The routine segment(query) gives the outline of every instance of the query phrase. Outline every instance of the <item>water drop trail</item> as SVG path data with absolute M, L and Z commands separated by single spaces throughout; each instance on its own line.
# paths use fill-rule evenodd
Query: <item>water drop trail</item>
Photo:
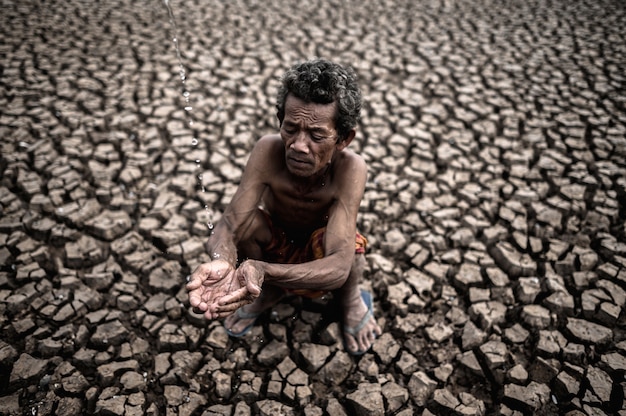
M 178 28 L 172 7 L 169 0 L 163 0 L 168 12 L 169 20 L 172 30 L 172 39 L 174 46 L 178 63 L 180 77 L 182 88 L 182 94 L 184 101 L 183 107 L 189 128 L 194 125 L 194 121 L 192 113 L 193 107 L 191 104 L 191 94 L 186 85 L 187 79 L 187 72 L 185 67 L 180 45 Z M 204 194 L 206 189 L 203 183 L 203 176 L 201 172 L 201 159 L 195 159 L 197 173 L 197 187 Z M 213 228 L 212 219 L 212 214 L 209 209 L 208 205 L 204 205 L 207 216 L 207 227 L 211 233 Z M 192 129 L 192 136 L 191 145 L 193 150 L 197 150 L 199 143 L 196 132 Z

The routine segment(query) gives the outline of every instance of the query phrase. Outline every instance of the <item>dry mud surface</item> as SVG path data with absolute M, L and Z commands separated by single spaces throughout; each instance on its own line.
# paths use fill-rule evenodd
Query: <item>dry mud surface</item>
M 161 1 L 3 1 L 0 16 L 0 267 L 0 413 L 14 415 L 278 415 L 526 415 L 625 415 L 626 191 L 626 7 L 623 1 L 360 0 L 303 2 L 258 0 L 171 2 L 172 15 Z M 374 293 L 375 314 L 385 332 L 367 354 L 356 359 L 343 351 L 336 306 L 331 298 L 307 301 L 292 297 L 261 317 L 250 336 L 230 341 L 219 322 L 205 322 L 189 310 L 183 285 L 188 272 L 209 258 L 202 245 L 236 187 L 251 146 L 260 135 L 275 130 L 274 97 L 279 76 L 291 64 L 314 55 L 353 65 L 360 76 L 365 102 L 357 143 L 350 145 L 368 160 L 370 175 L 357 227 L 370 239 L 365 286 Z

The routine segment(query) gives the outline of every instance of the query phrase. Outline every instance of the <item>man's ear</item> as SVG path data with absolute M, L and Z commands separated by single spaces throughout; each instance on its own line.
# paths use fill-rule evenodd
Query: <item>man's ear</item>
M 346 148 L 352 141 L 355 137 L 356 135 L 356 131 L 355 129 L 351 129 L 345 138 L 341 141 L 337 143 L 337 149 L 340 151 Z

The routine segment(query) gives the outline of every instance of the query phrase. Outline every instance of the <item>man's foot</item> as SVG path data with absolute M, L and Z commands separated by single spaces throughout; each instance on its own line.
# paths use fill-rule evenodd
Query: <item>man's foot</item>
M 371 293 L 361 289 L 361 296 L 359 300 L 352 305 L 348 304 L 344 305 L 344 345 L 347 351 L 353 355 L 362 355 L 370 349 L 375 339 L 382 334 L 382 330 L 378 325 L 373 314 L 373 307 Z
M 233 314 L 225 318 L 224 325 L 228 334 L 233 337 L 241 337 L 248 333 L 252 328 L 258 317 L 266 310 L 270 308 L 280 301 L 284 295 L 282 290 L 269 285 L 268 287 L 263 289 L 260 296 L 253 302 L 240 308 Z
M 257 319 L 261 314 L 262 312 L 255 313 L 251 312 L 247 312 L 243 309 L 246 307 L 241 307 L 232 315 L 226 318 L 224 325 L 229 336 L 237 338 L 242 337 L 248 333 L 252 328 Z M 229 319 L 231 321 L 231 325 L 227 324 Z

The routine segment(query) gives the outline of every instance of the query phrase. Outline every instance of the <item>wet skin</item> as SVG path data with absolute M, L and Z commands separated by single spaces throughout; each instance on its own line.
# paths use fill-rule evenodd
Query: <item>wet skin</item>
M 356 135 L 354 130 L 343 140 L 338 140 L 335 125 L 336 104 L 310 104 L 291 95 L 287 99 L 280 134 L 265 136 L 258 141 L 250 156 L 239 187 L 208 243 L 210 251 L 220 256 L 215 261 L 200 266 L 194 273 L 188 286 L 191 305 L 211 319 L 229 316 L 224 324 L 235 333 L 250 323 L 250 319 L 242 319 L 237 315 L 232 315 L 237 309 L 251 303 L 244 311 L 252 313 L 268 308 L 280 299 L 280 288 L 336 291 L 342 305 L 345 325 L 355 326 L 366 312 L 366 307 L 360 297 L 358 283 L 362 270 L 357 271 L 354 249 L 354 238 L 356 231 L 356 219 L 366 180 L 367 168 L 362 158 L 346 148 Z M 284 229 L 308 232 L 325 225 L 325 258 L 299 264 L 275 264 L 262 261 L 260 246 L 269 242 L 271 235 L 265 223 L 259 216 L 257 207 L 260 203 Z M 373 319 L 354 337 L 346 336 L 347 347 L 354 351 L 367 349 L 381 330 Z M 238 254 L 244 254 L 246 259 L 236 271 L 235 266 Z M 245 247 L 245 253 L 238 253 L 237 248 Z M 219 277 L 213 272 L 220 268 Z

